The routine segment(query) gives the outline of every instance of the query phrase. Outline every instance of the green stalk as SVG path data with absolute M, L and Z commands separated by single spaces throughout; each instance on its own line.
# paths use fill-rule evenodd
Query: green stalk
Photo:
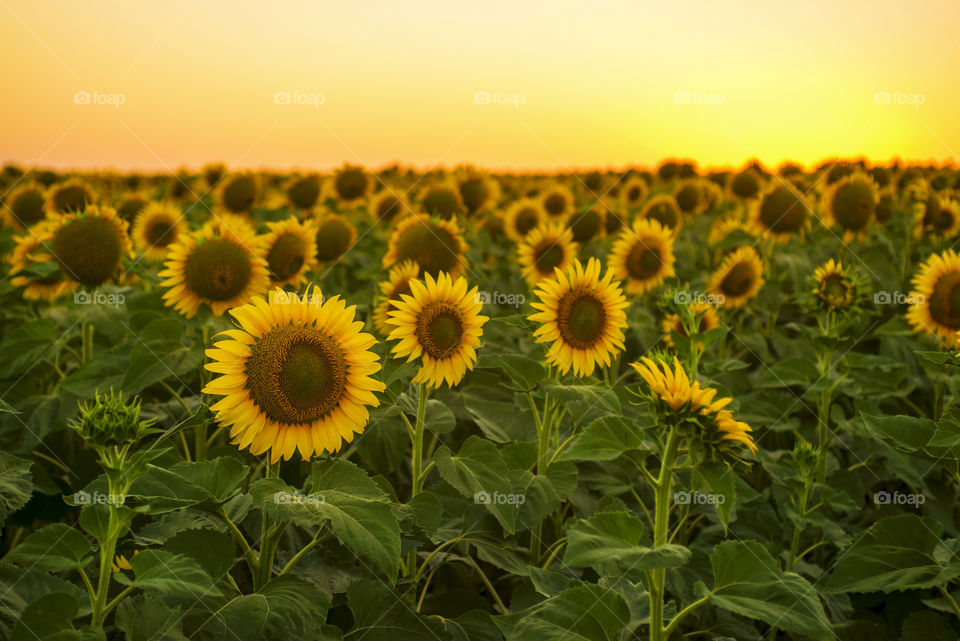
M 81 360 L 82 364 L 85 364 L 91 360 L 93 354 L 94 328 L 93 324 L 89 322 L 84 322 L 81 327 L 81 337 L 82 341 L 81 346 Z
M 545 397 L 543 417 L 542 420 L 534 399 L 531 393 L 527 391 L 526 395 L 534 417 L 538 438 L 536 472 L 538 476 L 544 474 L 549 464 L 549 447 L 552 430 L 552 424 L 550 410 L 549 396 Z M 542 538 L 542 521 L 535 524 L 531 529 L 530 552 L 533 559 L 539 558 Z
M 655 489 L 655 502 L 653 544 L 653 550 L 666 544 L 669 528 L 670 492 L 672 488 L 673 468 L 679 449 L 679 437 L 675 427 L 671 427 L 664 450 L 660 472 Z M 650 600 L 651 606 L 650 641 L 664 641 L 667 637 L 663 624 L 664 602 L 665 568 L 650 570 Z
M 421 493 L 425 476 L 423 466 L 423 441 L 425 429 L 425 416 L 429 389 L 426 383 L 420 383 L 416 420 L 412 434 L 411 479 L 412 486 L 411 493 L 411 500 Z M 412 576 L 416 569 L 417 557 L 417 552 L 415 548 L 409 552 L 405 568 L 407 576 Z
M 821 391 L 818 406 L 818 446 L 817 481 L 821 483 L 825 482 L 826 475 L 827 455 L 832 435 L 829 426 L 829 415 L 832 398 L 832 391 L 828 386 Z M 828 350 L 818 358 L 818 367 L 819 379 L 823 380 L 827 375 L 832 359 L 832 351 Z
M 705 596 L 700 599 L 692 603 L 682 610 L 673 618 L 668 626 L 663 630 L 663 638 L 667 640 L 684 617 L 708 601 L 708 596 Z
M 788 571 L 792 570 L 798 559 L 797 555 L 802 529 L 795 524 L 792 538 L 788 563 L 786 568 Z M 809 485 L 805 484 L 801 493 L 799 502 L 800 514 L 805 516 L 809 490 Z

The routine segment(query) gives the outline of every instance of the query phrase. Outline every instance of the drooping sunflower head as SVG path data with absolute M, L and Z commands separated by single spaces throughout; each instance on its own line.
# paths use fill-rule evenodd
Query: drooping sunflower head
M 316 232 L 314 220 L 301 222 L 292 216 L 283 221 L 266 223 L 270 231 L 261 238 L 260 246 L 261 256 L 266 260 L 270 275 L 271 286 L 283 287 L 287 285 L 298 286 L 306 281 L 306 274 L 316 265 L 317 259 Z
M 410 281 L 419 277 L 420 267 L 414 260 L 407 260 L 394 266 L 390 269 L 386 280 L 379 283 L 379 293 L 378 302 L 372 313 L 372 319 L 375 329 L 381 334 L 386 336 L 393 330 L 393 326 L 389 323 L 389 313 L 395 310 L 394 301 L 401 300 L 403 294 L 411 294 Z
M 813 293 L 822 308 L 838 311 L 850 308 L 855 302 L 857 291 L 857 282 L 844 268 L 840 262 L 831 259 L 815 270 L 813 277 L 814 283 Z
M 413 279 L 409 281 L 411 292 L 392 302 L 395 309 L 388 314 L 388 323 L 394 327 L 387 339 L 400 341 L 392 349 L 393 356 L 409 360 L 421 358 L 421 366 L 413 381 L 426 384 L 435 388 L 445 383 L 451 387 L 459 384 L 466 372 L 472 369 L 477 359 L 476 350 L 479 346 L 483 326 L 489 318 L 479 314 L 482 307 L 476 287 L 468 291 L 467 281 L 462 276 L 455 280 L 447 273 L 441 272 L 436 279 L 427 273 L 423 280 Z
M 608 270 L 613 273 L 613 277 L 624 282 L 624 289 L 629 294 L 642 294 L 653 289 L 662 283 L 664 279 L 674 275 L 673 235 L 654 219 L 640 218 L 634 222 L 633 226 L 622 230 L 608 257 Z
M 46 190 L 39 184 L 30 183 L 17 187 L 8 194 L 4 201 L 1 219 L 6 221 L 16 229 L 25 229 L 43 220 L 45 215 Z
M 913 289 L 910 293 L 911 304 L 907 312 L 907 319 L 916 332 L 937 336 L 947 347 L 954 348 L 960 346 L 957 333 L 960 329 L 960 257 L 954 250 L 947 250 L 939 254 L 933 254 L 920 266 L 912 281 Z
M 686 304 L 696 324 L 696 334 L 701 334 L 720 326 L 720 320 L 715 307 L 711 304 L 701 301 Z M 661 327 L 664 333 L 664 339 L 666 344 L 671 347 L 675 347 L 671 334 L 676 334 L 685 338 L 689 338 L 686 326 L 679 313 L 674 312 L 666 316 L 661 323 Z
M 878 199 L 877 188 L 871 177 L 857 171 L 837 181 L 825 195 L 825 222 L 829 225 L 837 225 L 843 232 L 845 242 L 849 242 L 855 238 L 862 239 L 874 215 Z
M 720 398 L 715 400 L 717 389 L 709 387 L 701 387 L 699 381 L 690 381 L 678 359 L 674 355 L 672 371 L 668 363 L 659 363 L 647 357 L 630 364 L 646 383 L 651 398 L 665 419 L 684 437 L 688 438 L 691 452 L 712 460 L 728 453 L 736 454 L 735 447 L 744 446 L 752 453 L 756 453 L 758 449 L 751 434 L 752 430 L 746 423 L 735 420 L 731 411 L 725 408 L 732 402 L 732 398 Z
M 403 192 L 389 188 L 384 188 L 372 196 L 368 205 L 368 214 L 376 221 L 388 224 L 393 224 L 400 220 L 412 211 Z
M 135 249 L 142 252 L 146 260 L 161 262 L 166 256 L 169 246 L 176 242 L 182 235 L 188 232 L 181 209 L 178 205 L 168 202 L 152 202 L 145 206 L 135 219 L 131 233 Z
M 99 286 L 114 276 L 120 265 L 123 255 L 131 252 L 127 223 L 118 217 L 115 210 L 105 206 L 101 207 L 90 205 L 83 211 L 57 215 L 53 218 L 52 237 L 49 246 L 52 256 L 68 279 L 91 288 Z
M 546 222 L 547 216 L 539 199 L 531 198 L 523 198 L 514 202 L 507 208 L 502 217 L 504 230 L 508 237 L 517 242 L 522 242 L 530 231 Z
M 164 269 L 158 275 L 163 279 L 159 285 L 167 289 L 163 296 L 166 305 L 174 307 L 188 318 L 192 318 L 203 303 L 209 306 L 214 315 L 221 316 L 227 309 L 248 303 L 251 297 L 265 293 L 269 286 L 269 274 L 266 261 L 258 255 L 258 240 L 252 236 L 242 236 L 224 228 L 221 234 L 215 234 L 211 228 L 205 228 L 195 235 L 186 234 L 169 248 Z
M 742 306 L 757 295 L 764 282 L 763 272 L 764 268 L 762 260 L 756 250 L 750 246 L 743 246 L 728 254 L 711 276 L 708 285 L 708 292 L 715 296 L 719 305 L 733 308 Z
M 425 187 L 418 195 L 421 209 L 426 214 L 448 220 L 464 215 L 467 210 L 463 202 L 457 184 L 451 181 L 443 181 Z
M 572 191 L 565 185 L 558 182 L 555 182 L 540 192 L 539 197 L 543 205 L 544 210 L 551 219 L 563 219 L 572 214 L 574 210 L 574 197 Z
M 542 279 L 554 277 L 556 269 L 566 271 L 576 258 L 580 245 L 574 241 L 572 231 L 561 223 L 555 222 L 541 225 L 531 230 L 517 248 L 517 257 L 523 276 L 532 287 L 536 286 Z
M 292 179 L 287 186 L 285 192 L 287 201 L 294 209 L 309 210 L 317 203 L 321 193 L 322 184 L 320 178 L 317 174 L 305 174 L 307 175 L 297 176 Z
M 357 231 L 346 217 L 336 214 L 329 213 L 317 219 L 315 229 L 316 258 L 321 263 L 326 263 L 337 260 L 349 251 L 357 239 Z
M 501 189 L 498 181 L 492 176 L 487 173 L 472 169 L 465 169 L 460 172 L 457 180 L 460 198 L 468 214 L 472 215 L 484 210 L 493 208 L 500 197 Z
M 206 369 L 219 375 L 204 387 L 203 392 L 224 397 L 212 406 L 218 422 L 229 427 L 234 444 L 257 455 L 269 451 L 272 462 L 291 458 L 297 450 L 305 461 L 326 452 L 336 452 L 364 429 L 369 419 L 368 407 L 380 404 L 375 393 L 384 391 L 384 384 L 372 377 L 380 368 L 377 355 L 370 349 L 376 342 L 373 336 L 363 332 L 363 323 L 355 320 L 355 307 L 346 307 L 339 295 L 324 301 L 320 291 L 315 288 L 300 296 L 279 291 L 269 303 L 257 295 L 248 303 L 230 310 L 240 327 L 217 334 L 213 348 L 205 351 L 209 359 Z
M 751 207 L 750 224 L 755 234 L 769 238 L 775 242 L 785 242 L 797 235 L 801 235 L 808 225 L 810 209 L 803 196 L 789 184 L 778 182 L 753 202 Z
M 445 272 L 454 277 L 462 273 L 466 266 L 465 254 L 467 246 L 463 239 L 461 231 L 455 221 L 441 219 L 420 214 L 406 217 L 397 225 L 390 238 L 387 253 L 383 261 L 383 267 L 387 268 L 399 262 L 411 259 L 418 263 L 421 273 L 437 277 L 440 272 Z
M 53 186 L 48 191 L 46 209 L 52 213 L 65 213 L 83 211 L 87 206 L 96 202 L 95 192 L 83 181 L 79 179 L 71 179 Z
M 683 217 L 681 212 L 674 197 L 670 195 L 658 195 L 648 200 L 641 211 L 640 217 L 655 220 L 675 234 L 678 232 L 683 225 Z
M 252 173 L 240 173 L 222 177 L 218 185 L 218 204 L 228 212 L 236 214 L 249 212 L 256 201 L 260 191 L 259 181 L 256 175 Z
M 604 277 L 600 277 L 601 264 L 592 257 L 585 268 L 577 259 L 565 271 L 555 270 L 555 277 L 539 281 L 535 294 L 539 300 L 530 304 L 537 312 L 528 317 L 541 325 L 534 333 L 536 342 L 550 342 L 546 360 L 564 375 L 572 368 L 576 377 L 590 376 L 598 365 L 610 366 L 612 358 L 624 348 L 624 329 L 627 325 L 625 310 L 628 304 L 619 284 L 612 281 L 612 273 L 609 269 Z
M 698 179 L 689 178 L 684 180 L 679 183 L 673 195 L 678 208 L 685 215 L 694 215 L 704 212 L 707 203 Z
M 606 217 L 608 213 L 607 207 L 602 202 L 596 202 L 591 206 L 578 213 L 573 214 L 566 220 L 566 225 L 572 232 L 575 241 L 582 244 L 588 243 L 595 238 L 604 236 L 606 232 Z
M 342 205 L 353 206 L 360 203 L 366 199 L 373 185 L 372 177 L 362 167 L 346 164 L 335 172 L 330 181 L 330 192 Z
M 65 277 L 61 271 L 49 263 L 52 237 L 53 221 L 44 220 L 32 226 L 27 233 L 13 238 L 15 244 L 7 259 L 10 264 L 10 284 L 23 289 L 22 296 L 26 300 L 51 302 L 76 288 L 75 283 Z M 35 270 L 43 271 L 45 274 L 31 273 Z
M 629 210 L 631 210 L 639 208 L 648 195 L 649 189 L 646 181 L 637 176 L 632 176 L 622 183 L 619 187 L 618 196 L 623 206 Z
M 743 171 L 733 175 L 730 179 L 729 188 L 730 193 L 734 198 L 742 200 L 748 200 L 757 197 L 761 191 L 763 185 L 760 176 L 753 170 L 748 168 Z

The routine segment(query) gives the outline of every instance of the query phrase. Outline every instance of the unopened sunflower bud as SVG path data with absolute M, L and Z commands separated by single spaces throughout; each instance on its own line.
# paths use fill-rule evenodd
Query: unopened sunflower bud
M 134 442 L 140 438 L 147 423 L 140 421 L 140 404 L 138 399 L 128 404 L 122 399 L 122 393 L 115 396 L 112 389 L 109 396 L 97 394 L 93 403 L 81 403 L 79 419 L 70 422 L 70 426 L 82 437 L 88 446 L 112 446 L 123 445 Z

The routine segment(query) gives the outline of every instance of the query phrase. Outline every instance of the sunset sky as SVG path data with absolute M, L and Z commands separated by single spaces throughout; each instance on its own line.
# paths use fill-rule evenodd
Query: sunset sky
M 468 162 L 496 169 L 566 169 L 656 164 L 667 157 L 695 158 L 701 166 L 738 165 L 753 157 L 771 166 L 787 159 L 809 164 L 833 155 L 955 162 L 960 148 L 960 32 L 960 3 L 955 0 L 847 2 L 833 0 L 640 2 L 635 0 L 458 2 L 425 0 L 345 2 L 258 2 L 234 0 L 166 0 L 160 2 L 0 0 L 0 36 L 4 45 L 2 161 L 42 167 L 171 170 L 219 160 L 232 167 L 329 169 L 346 161 L 374 168 L 396 161 L 424 168 Z

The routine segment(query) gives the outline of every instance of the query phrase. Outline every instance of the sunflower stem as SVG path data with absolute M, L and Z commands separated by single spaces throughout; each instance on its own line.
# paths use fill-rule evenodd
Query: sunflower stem
M 825 482 L 827 462 L 827 454 L 832 435 L 829 426 L 829 415 L 832 398 L 831 389 L 826 385 L 821 391 L 818 406 L 818 418 L 819 422 L 818 441 L 817 481 L 821 483 Z M 833 353 L 828 349 L 818 361 L 819 374 L 821 379 L 825 377 L 829 371 Z
M 679 449 L 679 438 L 676 428 L 672 425 L 665 446 L 655 493 L 655 500 L 653 546 L 655 550 L 666 544 L 669 528 L 670 492 L 672 488 L 673 468 Z M 666 638 L 663 624 L 665 572 L 664 567 L 650 570 L 649 576 L 650 584 L 649 589 L 651 606 L 650 641 L 662 641 Z
M 411 501 L 422 491 L 424 477 L 423 460 L 423 440 L 425 428 L 425 419 L 427 402 L 429 391 L 427 383 L 420 383 L 416 420 L 412 436 L 411 479 Z M 412 575 L 416 569 L 417 557 L 416 549 L 410 551 L 406 565 L 406 572 L 408 576 Z
M 84 322 L 81 328 L 81 363 L 84 364 L 88 363 L 92 358 L 93 353 L 94 331 L 94 325 L 90 322 Z

